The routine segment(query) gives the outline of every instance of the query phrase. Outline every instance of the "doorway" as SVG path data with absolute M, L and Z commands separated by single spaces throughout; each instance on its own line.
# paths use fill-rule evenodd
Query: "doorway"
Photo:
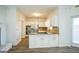
M 79 46 L 79 16 L 77 17 L 73 17 L 73 18 L 72 21 L 73 19 L 72 26 L 72 44 L 75 46 Z

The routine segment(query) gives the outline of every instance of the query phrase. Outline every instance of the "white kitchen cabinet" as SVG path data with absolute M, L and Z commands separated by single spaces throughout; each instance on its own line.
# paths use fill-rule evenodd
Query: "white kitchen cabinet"
M 55 26 L 59 26 L 59 23 L 58 16 L 53 16 L 49 18 L 48 19 L 45 24 L 46 24 L 47 27 Z
M 58 35 L 57 34 L 55 35 L 54 33 L 53 37 L 53 41 L 52 39 L 48 40 L 49 46 L 52 47 L 58 47 Z
M 58 16 L 53 16 L 51 19 L 51 26 L 58 26 L 58 21 L 59 23 L 58 19 Z
M 58 37 L 53 35 L 48 35 L 44 34 L 46 35 L 42 35 L 36 34 L 38 35 L 29 35 L 29 48 L 38 48 L 51 47 L 57 47 L 58 45 Z

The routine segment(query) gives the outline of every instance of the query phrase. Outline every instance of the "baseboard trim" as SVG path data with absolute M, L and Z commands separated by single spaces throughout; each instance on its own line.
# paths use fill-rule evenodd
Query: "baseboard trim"
M 79 44 L 77 43 L 72 43 L 72 46 L 77 47 L 79 47 Z
M 17 44 L 22 40 L 20 39 L 18 40 L 14 43 L 13 42 L 13 46 L 19 45 Z
M 0 51 L 4 52 L 5 51 L 9 51 L 12 47 L 12 43 L 5 43 L 7 44 L 0 47 Z

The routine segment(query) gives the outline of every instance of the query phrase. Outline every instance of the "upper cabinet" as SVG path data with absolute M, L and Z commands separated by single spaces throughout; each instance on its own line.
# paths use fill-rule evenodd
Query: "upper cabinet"
M 58 18 L 58 16 L 53 16 L 51 19 L 51 23 L 50 21 L 51 25 L 52 26 L 58 26 L 58 21 L 59 23 Z
M 46 22 L 46 25 L 47 27 L 58 26 L 58 21 L 59 23 L 58 18 L 58 16 L 52 16 L 48 18 Z
M 39 24 L 39 27 L 47 27 L 45 25 L 45 21 L 40 21 L 42 22 L 39 22 L 38 26 Z

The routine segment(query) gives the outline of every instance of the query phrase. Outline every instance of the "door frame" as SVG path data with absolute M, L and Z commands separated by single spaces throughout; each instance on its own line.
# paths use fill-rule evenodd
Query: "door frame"
M 72 24 L 72 37 L 71 42 L 71 46 L 73 46 L 73 18 L 79 17 L 79 15 L 75 15 L 77 16 L 71 16 Z

